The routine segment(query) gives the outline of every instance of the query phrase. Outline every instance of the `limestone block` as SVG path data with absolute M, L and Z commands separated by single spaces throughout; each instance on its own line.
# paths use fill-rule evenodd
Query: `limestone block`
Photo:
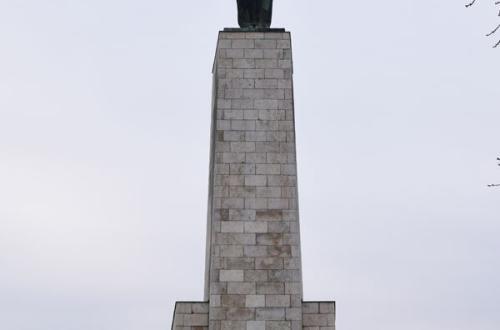
M 286 320 L 302 320 L 302 309 L 300 308 L 288 308 L 284 311 L 286 311 Z
M 242 321 L 221 321 L 221 330 L 246 330 L 246 322 Z
M 220 256 L 223 257 L 235 258 L 236 257 L 243 257 L 243 246 L 239 245 L 222 245 L 220 248 Z
M 281 166 L 278 164 L 257 164 L 256 169 L 256 173 L 257 175 L 261 174 L 259 175 L 265 174 L 263 175 L 272 174 L 280 174 L 281 172 Z
M 246 186 L 232 186 L 234 187 L 229 187 L 230 195 L 231 197 L 240 198 L 252 198 L 256 197 L 256 187 Z
M 208 314 L 209 312 L 209 305 L 205 302 L 196 302 L 192 303 L 192 312 L 195 314 Z
M 301 281 L 301 276 L 300 271 L 296 270 L 270 270 L 269 273 L 269 280 L 273 282 L 297 282 Z
M 269 110 L 278 109 L 279 102 L 277 101 L 279 100 L 260 99 L 254 101 L 254 108 L 260 110 Z M 273 69 L 267 69 L 266 72 L 269 70 L 275 70 Z
M 283 190 L 279 187 L 257 187 L 256 190 L 256 197 L 267 198 L 276 198 L 281 197 L 282 191 Z
M 268 232 L 268 225 L 267 223 L 259 222 L 245 222 L 244 227 L 244 231 L 247 233 L 264 233 Z
M 242 294 L 247 295 L 256 293 L 256 287 L 255 282 L 240 282 L 242 283 L 236 282 L 229 282 L 228 285 L 227 290 L 228 294 Z
M 246 132 L 245 135 L 245 140 L 248 141 L 263 142 L 267 141 L 267 132 L 261 131 L 256 131 L 254 132 Z M 251 113 L 255 114 L 256 119 L 258 119 L 259 112 L 253 111 Z M 256 122 L 256 126 L 257 128 L 257 124 Z
M 268 232 L 271 233 L 285 233 L 290 232 L 290 222 L 285 221 L 281 221 L 279 222 L 270 222 L 268 225 Z
M 257 308 L 256 311 L 256 319 L 259 320 L 285 320 L 285 309 L 283 308 Z
M 246 153 L 246 163 L 251 164 L 259 163 L 263 163 L 266 162 L 266 153 Z
M 244 210 L 229 210 L 228 213 L 228 220 L 235 221 L 254 221 L 256 218 L 256 210 L 246 209 Z
M 246 39 L 234 39 L 233 41 L 232 39 L 231 47 L 234 48 L 239 48 L 248 49 L 255 48 L 255 42 L 258 40 Z M 279 48 L 283 48 L 285 47 L 281 47 Z
M 259 257 L 255 259 L 255 269 L 283 269 L 284 267 L 283 262 L 283 258 L 271 257 L 267 257 L 261 258 L 263 257 Z
M 266 49 L 263 49 L 263 52 L 264 58 L 277 59 L 285 58 L 284 57 L 284 53 L 283 49 L 277 49 L 270 48 Z
M 244 246 L 244 255 L 247 257 L 263 257 L 267 256 L 267 250 L 266 246 Z
M 196 326 L 208 326 L 208 314 L 192 314 L 188 315 L 184 315 L 184 325 L 193 327 Z
M 267 321 L 266 324 L 266 330 L 291 330 L 291 322 L 289 321 Z
M 332 302 L 320 302 L 320 313 L 323 314 L 334 314 L 335 312 L 335 304 Z
M 253 100 L 244 99 L 246 100 L 241 99 L 239 100 L 231 100 L 231 107 L 234 109 L 253 109 Z
M 221 298 L 221 306 L 224 307 L 245 307 L 245 296 L 243 295 L 222 295 Z
M 251 131 L 255 130 L 256 125 L 256 121 L 252 120 L 231 120 L 231 129 L 235 131 Z
M 335 329 L 335 302 L 303 302 L 302 305 L 303 319 L 303 323 L 304 329 L 310 329 L 314 328 L 321 329 Z
M 284 268 L 287 269 L 294 269 L 298 270 L 301 269 L 301 262 L 300 258 L 284 258 Z M 295 293 L 299 293 L 301 292 L 297 292 Z
M 246 307 L 254 308 L 259 307 L 265 307 L 265 296 L 263 295 L 247 295 L 246 298 Z
M 221 224 L 221 232 L 226 233 L 243 233 L 244 231 L 244 227 L 243 223 L 239 222 L 224 222 L 222 223 Z
M 266 295 L 266 306 L 269 307 L 290 307 L 290 295 Z
M 257 79 L 266 77 L 265 76 L 265 70 L 263 69 L 248 69 L 243 71 L 244 75 L 244 78 Z
M 224 49 L 224 52 L 222 52 L 224 58 L 244 58 L 245 56 L 245 54 L 244 49 Z
M 189 330 L 208 329 L 209 323 L 209 309 L 208 302 L 177 302 L 175 308 L 173 321 L 172 325 L 172 329 L 178 330 L 180 329 L 185 330 Z
M 256 63 L 255 59 L 247 59 L 244 58 L 240 59 L 232 59 L 232 63 L 231 66 L 232 68 L 241 69 L 256 69 Z
M 285 283 L 280 283 L 278 282 L 274 283 L 270 282 L 266 282 L 264 283 L 257 283 L 257 293 L 260 294 L 284 294 L 285 292 Z
M 245 273 L 245 281 L 250 282 L 263 282 L 268 281 L 268 275 L 267 271 L 263 270 L 246 270 Z
M 246 330 L 265 330 L 265 322 L 263 321 L 249 321 L 248 323 L 247 321 L 247 326 Z
M 243 257 L 241 258 L 224 258 L 225 262 L 224 267 L 226 269 L 239 269 L 244 270 L 251 269 L 255 269 L 255 259 L 253 258 Z
M 289 49 L 291 48 L 291 44 L 290 40 L 278 40 L 277 43 L 276 47 L 279 49 Z
M 255 245 L 256 241 L 256 234 L 252 234 L 244 233 L 246 234 L 234 233 L 218 233 L 216 236 L 216 243 L 222 245 L 242 245 L 246 246 L 251 245 Z
M 257 210 L 256 213 L 256 220 L 259 221 L 275 221 L 290 220 L 283 217 L 285 211 L 281 210 Z
M 263 175 L 248 175 L 244 177 L 244 181 L 246 186 L 266 186 L 267 182 L 267 176 Z
M 267 79 L 284 79 L 285 77 L 289 77 L 289 75 L 287 74 L 285 74 L 285 69 L 284 69 L 268 68 L 270 69 L 265 69 L 264 76 Z M 226 64 L 226 66 L 231 67 L 233 66 L 233 62 Z
M 258 49 L 276 49 L 277 47 L 277 41 L 275 40 L 255 40 L 254 47 Z
M 257 210 L 258 209 L 263 209 L 267 208 L 267 199 L 259 198 L 246 198 L 245 201 L 245 208 L 249 209 L 253 209 Z
M 285 39 L 284 34 L 285 36 L 285 33 L 277 32 L 272 32 L 265 34 L 265 39 Z
M 269 256 L 278 257 L 289 257 L 293 256 L 292 249 L 292 247 L 288 245 L 281 245 L 277 246 L 267 246 L 267 253 Z
M 264 57 L 264 53 L 263 49 L 245 49 L 244 56 L 246 58 L 254 58 L 259 59 Z
M 265 88 L 263 89 L 270 88 L 282 88 L 284 87 L 279 87 L 279 84 L 277 79 L 256 79 L 254 82 L 255 88 Z
M 278 60 L 276 59 L 256 59 L 255 62 L 256 68 L 278 68 Z
M 302 283 L 298 282 L 289 282 L 285 283 L 285 293 L 288 294 L 301 294 L 302 292 Z

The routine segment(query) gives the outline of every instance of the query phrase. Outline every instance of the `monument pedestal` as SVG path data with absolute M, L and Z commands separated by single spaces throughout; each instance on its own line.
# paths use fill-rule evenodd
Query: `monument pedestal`
M 177 303 L 172 328 L 178 330 L 199 329 L 224 330 L 335 329 L 335 302 L 303 302 L 299 220 L 298 208 L 293 89 L 293 71 L 290 32 L 260 32 L 224 31 L 219 34 L 216 57 L 213 70 L 213 108 L 211 142 L 205 290 L 205 303 Z

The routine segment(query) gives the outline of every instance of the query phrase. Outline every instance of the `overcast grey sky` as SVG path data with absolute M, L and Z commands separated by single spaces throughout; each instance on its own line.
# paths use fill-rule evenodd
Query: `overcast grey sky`
M 11 330 L 169 330 L 175 300 L 202 300 L 203 290 L 212 65 L 218 29 L 236 25 L 236 6 L 234 0 L 119 0 L 0 0 L 0 329 Z M 467 11 L 460 0 L 318 1 L 275 1 L 274 25 L 292 31 L 305 300 L 337 300 L 339 330 L 499 330 L 500 324 L 500 189 L 486 189 L 486 184 L 500 181 L 500 171 L 494 159 L 500 155 L 500 50 L 490 49 L 495 40 L 483 37 L 498 21 L 492 1 L 483 0 Z

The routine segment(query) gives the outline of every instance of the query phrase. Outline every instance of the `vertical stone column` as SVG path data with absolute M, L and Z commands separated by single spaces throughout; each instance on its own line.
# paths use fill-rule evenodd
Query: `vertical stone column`
M 213 91 L 209 189 L 205 289 L 205 302 L 177 302 L 174 315 L 172 330 L 335 330 L 335 302 L 303 302 L 297 188 L 291 42 L 290 33 L 275 30 L 267 32 L 220 32 L 213 72 Z
M 207 291 L 210 304 L 210 330 L 256 329 L 302 329 L 302 287 L 298 212 L 292 72 L 292 58 L 290 32 L 249 33 L 245 32 L 220 32 L 214 69 L 214 114 L 210 192 L 211 192 L 209 222 L 210 234 Z

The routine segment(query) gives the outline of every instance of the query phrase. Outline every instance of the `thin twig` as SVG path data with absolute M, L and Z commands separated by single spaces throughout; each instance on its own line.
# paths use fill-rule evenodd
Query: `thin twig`
M 487 186 L 491 188 L 494 187 L 500 187 L 500 184 L 490 184 Z M 499 161 L 499 164 L 498 164 L 500 167 L 500 157 L 497 157 L 497 161 Z M 500 44 L 500 40 L 499 43 L 496 45 Z
M 476 1 L 477 0 L 473 0 L 473 1 L 465 5 L 466 8 L 468 8 L 474 5 Z
M 486 35 L 487 37 L 491 36 L 497 32 L 500 28 L 500 23 L 497 27 L 487 34 Z M 476 3 L 477 0 L 472 0 L 472 1 L 466 4 L 465 7 L 468 8 L 472 6 Z M 498 42 L 492 47 L 495 48 L 496 48 L 500 46 L 500 40 L 498 40 Z M 494 3 L 496 6 L 500 5 L 500 0 L 495 0 Z M 500 11 L 499 9 L 498 15 L 500 18 Z
M 500 23 L 496 28 L 486 35 L 488 37 L 492 35 L 497 32 L 500 28 Z

